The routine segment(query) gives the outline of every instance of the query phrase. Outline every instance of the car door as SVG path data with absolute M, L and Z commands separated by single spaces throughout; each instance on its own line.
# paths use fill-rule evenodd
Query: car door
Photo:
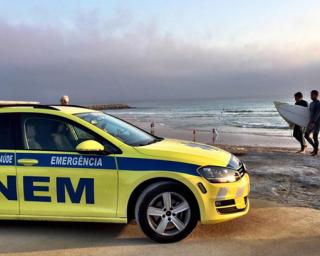
M 50 216 L 83 217 L 113 217 L 116 215 L 117 197 L 117 173 L 115 159 L 114 155 L 91 155 L 78 153 L 75 149 L 78 144 L 86 140 L 95 140 L 106 146 L 110 152 L 113 146 L 104 139 L 86 128 L 67 119 L 52 115 L 36 114 L 23 114 L 20 118 L 20 131 L 21 149 L 17 149 L 17 170 L 18 182 L 24 185 L 19 187 L 20 207 L 20 214 L 25 215 Z
M 0 114 L 0 215 L 19 215 L 19 203 L 17 193 L 17 186 L 16 171 L 15 160 L 14 139 L 12 131 L 13 129 L 14 114 Z

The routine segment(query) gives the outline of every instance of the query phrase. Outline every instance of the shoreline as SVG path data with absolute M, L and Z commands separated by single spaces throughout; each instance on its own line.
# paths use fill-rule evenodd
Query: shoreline
M 215 141 L 214 145 L 223 145 L 253 147 L 285 148 L 292 150 L 293 148 L 298 150 L 299 146 L 293 137 L 287 136 L 279 136 L 275 135 L 261 134 L 246 132 L 246 128 L 243 128 L 242 132 L 218 131 L 219 135 Z M 161 137 L 179 139 L 184 140 L 193 141 L 194 138 L 193 129 L 177 129 L 164 125 L 159 125 L 155 124 L 155 135 Z M 207 144 L 213 144 L 213 135 L 212 131 L 205 131 L 200 129 L 196 129 L 195 141 Z M 151 122 L 142 122 L 138 120 L 130 119 L 124 119 L 148 132 L 152 131 L 151 130 Z M 288 134 L 292 134 L 289 131 Z

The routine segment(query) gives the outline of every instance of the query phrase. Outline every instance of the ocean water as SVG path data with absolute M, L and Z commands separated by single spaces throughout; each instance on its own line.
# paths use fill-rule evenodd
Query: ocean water
M 286 122 L 280 117 L 273 104 L 274 100 L 289 102 L 291 101 L 287 99 L 260 99 L 221 99 L 189 100 L 167 100 L 135 102 L 129 103 L 131 109 L 114 110 L 106 112 L 136 123 L 143 123 L 154 122 L 156 126 L 165 126 L 176 129 L 190 130 L 195 129 L 202 131 L 206 131 L 210 132 L 214 128 L 221 133 L 240 133 L 255 134 L 265 136 L 291 136 L 291 132 Z

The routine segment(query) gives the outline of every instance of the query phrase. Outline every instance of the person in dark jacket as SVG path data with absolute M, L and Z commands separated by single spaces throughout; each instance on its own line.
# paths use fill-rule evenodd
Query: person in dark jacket
M 300 143 L 301 149 L 296 153 L 305 153 L 307 147 L 306 142 L 304 136 L 304 128 L 301 127 L 297 125 L 294 125 L 293 133 L 293 137 Z M 303 95 L 301 92 L 297 92 L 294 96 L 295 100 L 295 105 L 303 106 L 304 107 L 308 107 L 308 102 L 304 100 L 303 99 Z
M 311 97 L 312 101 L 310 104 L 310 121 L 308 125 L 307 130 L 305 134 L 305 137 L 308 141 L 313 147 L 315 149 L 310 154 L 314 156 L 318 154 L 319 148 L 319 139 L 318 139 L 320 128 L 320 101 L 318 100 L 319 94 L 318 90 L 313 90 L 311 93 Z M 310 137 L 311 133 L 313 134 L 313 138 Z

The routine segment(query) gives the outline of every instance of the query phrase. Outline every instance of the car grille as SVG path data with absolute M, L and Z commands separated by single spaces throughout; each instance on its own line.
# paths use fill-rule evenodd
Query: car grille
M 235 205 L 235 200 L 233 199 L 231 199 L 229 200 L 216 201 L 215 203 L 216 207 L 223 207 L 233 205 Z
M 238 209 L 234 206 L 232 207 L 217 209 L 220 214 L 228 214 L 240 212 L 244 211 L 246 209 Z
M 218 213 L 223 214 L 230 214 L 245 211 L 247 207 L 247 197 L 244 197 L 244 199 L 246 207 L 242 209 L 238 209 L 235 204 L 235 200 L 231 199 L 232 200 L 228 200 L 216 201 L 215 204 L 216 208 Z

